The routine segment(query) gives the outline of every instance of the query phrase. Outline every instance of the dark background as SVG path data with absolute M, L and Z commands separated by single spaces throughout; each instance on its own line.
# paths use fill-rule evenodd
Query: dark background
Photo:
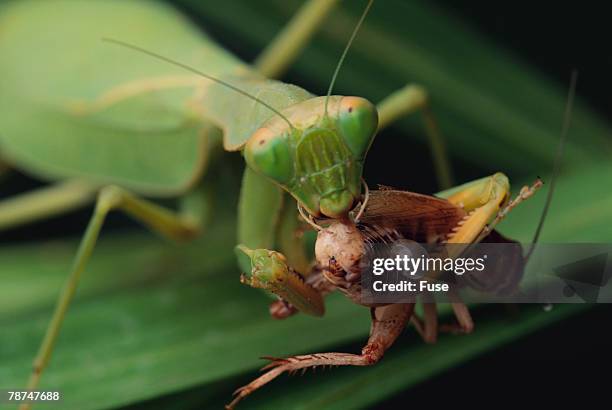
M 612 333 L 609 326 L 612 316 L 612 308 L 601 304 L 588 313 L 559 323 L 503 348 L 477 358 L 378 406 L 377 408 L 406 407 L 417 403 L 425 405 L 440 402 L 457 405 L 468 403 L 495 407 L 501 404 L 527 408 L 543 403 L 548 406 L 580 400 L 581 407 L 607 402 L 602 397 L 609 385 L 605 371 L 612 362 L 609 348 L 612 344 Z M 596 3 L 582 2 L 467 2 L 436 1 L 441 5 L 464 18 L 501 45 L 512 50 L 562 85 L 567 84 L 572 69 L 579 69 L 577 93 L 605 118 L 612 118 L 611 90 L 612 54 L 609 41 L 612 35 L 606 11 Z
M 444 400 L 452 404 L 485 404 L 495 406 L 499 403 L 530 406 L 540 399 L 549 404 L 563 403 L 572 398 L 598 396 L 607 385 L 605 371 L 611 362 L 608 346 L 612 346 L 612 335 L 609 329 L 612 313 L 610 307 L 601 305 L 586 313 L 535 333 L 511 345 L 480 357 L 381 404 L 377 408 L 405 407 L 417 405 L 434 405 Z M 472 26 L 485 33 L 501 46 L 508 48 L 563 86 L 567 84 L 571 69 L 579 69 L 578 94 L 606 119 L 612 115 L 611 92 L 612 55 L 610 45 L 609 13 L 596 3 L 582 2 L 563 3 L 556 2 L 456 2 L 437 0 L 440 5 L 467 20 Z M 0 242 L 49 238 L 58 235 L 82 233 L 92 210 L 88 209 L 70 215 L 0 234 Z M 371 151 L 368 161 L 377 164 L 403 160 L 393 148 L 391 139 L 379 138 Z M 0 197 L 5 197 L 40 186 L 40 182 L 19 174 L 15 174 L 1 186 Z M 393 185 L 401 185 L 396 174 L 382 166 L 369 166 L 367 178 Z M 131 228 L 134 224 L 123 217 L 113 214 L 104 230 Z M 245 50 L 234 44 L 228 44 L 238 54 L 247 60 L 257 55 L 257 50 Z M 426 175 L 421 180 L 419 188 L 426 192 L 435 191 L 435 181 Z M 422 155 L 415 155 L 426 161 L 430 158 L 426 147 L 421 147 Z M 422 164 L 413 160 L 408 166 L 416 173 Z M 291 72 L 286 80 L 300 84 L 299 79 L 291 78 Z M 214 27 L 207 26 L 209 31 L 214 35 Z M 486 307 L 493 312 L 500 307 Z

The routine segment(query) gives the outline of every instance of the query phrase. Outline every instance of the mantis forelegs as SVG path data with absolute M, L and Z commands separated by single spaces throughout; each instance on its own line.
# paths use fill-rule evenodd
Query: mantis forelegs
M 28 385 L 28 390 L 35 390 L 39 382 L 42 373 L 49 361 L 56 340 L 69 305 L 76 291 L 79 280 L 92 254 L 101 229 L 108 214 L 113 210 L 120 210 L 137 219 L 151 229 L 169 238 L 177 240 L 188 239 L 196 235 L 199 231 L 200 225 L 198 216 L 184 213 L 178 214 L 145 200 L 139 198 L 121 188 L 114 186 L 109 186 L 100 190 L 94 213 L 83 236 L 68 279 L 60 295 L 54 312 L 34 363 L 33 370 Z M 21 410 L 30 408 L 29 404 L 24 404 Z
M 411 114 L 415 112 L 420 111 L 423 117 L 426 132 L 430 146 L 433 161 L 439 186 L 443 189 L 447 189 L 453 185 L 450 163 L 446 149 L 445 144 L 434 116 L 429 105 L 429 97 L 427 92 L 423 87 L 413 84 L 409 84 L 389 95 L 377 105 L 379 116 L 379 130 L 383 129 L 403 117 Z
M 266 178 L 256 173 L 247 167 L 244 172 L 240 194 L 238 218 L 238 239 L 239 243 L 249 248 L 258 249 L 263 248 L 270 249 L 277 248 L 287 257 L 289 265 L 303 275 L 308 275 L 310 268 L 310 261 L 306 253 L 306 248 L 303 235 L 303 230 L 299 221 L 295 200 Z M 251 271 L 251 263 L 239 252 L 238 259 L 241 270 L 246 273 Z
M 253 287 L 267 290 L 278 296 L 284 301 L 289 302 L 291 306 L 309 315 L 320 316 L 324 315 L 324 305 L 322 293 L 305 281 L 304 277 L 292 269 L 287 263 L 285 256 L 278 252 L 265 249 L 257 249 L 253 250 L 243 245 L 239 245 L 237 249 L 249 257 L 252 268 L 240 277 L 242 282 Z
M 232 409 L 242 399 L 285 372 L 291 373 L 301 369 L 313 368 L 320 366 L 366 366 L 375 364 L 382 358 L 386 350 L 393 344 L 404 328 L 405 324 L 413 313 L 414 304 L 393 304 L 381 307 L 372 308 L 372 324 L 368 341 L 362 350 L 361 354 L 354 354 L 333 352 L 302 355 L 278 359 L 272 359 L 272 362 L 263 368 L 267 372 L 247 385 L 242 387 L 235 392 L 236 398 L 225 408 Z
M 238 242 L 250 248 L 273 248 L 275 244 L 275 234 L 281 214 L 283 203 L 283 193 L 280 188 L 265 178 L 246 167 L 244 171 L 241 187 L 238 209 Z M 239 253 L 238 260 L 242 272 L 250 272 L 251 265 L 249 260 Z
M 447 243 L 466 244 L 477 242 L 489 233 L 498 222 L 506 216 L 508 212 L 521 202 L 531 196 L 543 185 L 539 179 L 531 186 L 523 186 L 516 198 L 509 202 L 510 188 L 508 179 L 503 173 L 499 173 L 438 193 L 437 196 L 447 199 L 452 203 L 462 207 L 468 214 L 464 220 L 456 227 L 448 238 Z

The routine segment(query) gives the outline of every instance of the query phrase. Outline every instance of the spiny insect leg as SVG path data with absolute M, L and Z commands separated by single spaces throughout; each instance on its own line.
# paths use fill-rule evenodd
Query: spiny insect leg
M 368 342 L 362 350 L 361 355 L 335 352 L 301 355 L 284 358 L 271 358 L 272 362 L 267 365 L 261 370 L 266 372 L 250 383 L 236 390 L 235 397 L 231 403 L 227 405 L 225 409 L 233 409 L 242 399 L 282 374 L 286 372 L 291 373 L 301 370 L 322 366 L 341 366 L 345 365 L 358 366 L 374 365 L 383 357 L 384 353 L 395 341 L 400 334 L 413 312 L 414 304 L 394 304 L 371 309 L 372 321 L 370 335 Z

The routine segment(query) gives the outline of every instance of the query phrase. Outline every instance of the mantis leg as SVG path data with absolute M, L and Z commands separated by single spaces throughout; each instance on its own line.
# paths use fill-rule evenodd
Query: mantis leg
M 277 233 L 277 244 L 278 248 L 286 257 L 289 262 L 289 265 L 303 276 L 307 277 L 311 274 L 313 262 L 313 256 L 307 253 L 306 236 L 309 227 L 304 223 L 299 214 L 296 201 L 287 194 L 284 194 L 283 206 L 281 212 Z
M 296 309 L 310 315 L 322 316 L 324 312 L 323 292 L 306 281 L 303 276 L 289 266 L 284 255 L 278 252 L 265 249 L 257 249 L 253 250 L 243 245 L 239 245 L 238 250 L 245 254 L 250 260 L 251 268 L 241 278 L 241 282 L 253 287 L 267 290 L 278 296 L 281 300 L 282 304 L 274 303 L 271 308 L 271 315 L 276 318 L 283 318 L 293 314 L 292 310 Z
M 438 196 L 445 198 L 452 203 L 461 207 L 467 212 L 467 216 L 453 230 L 447 241 L 448 243 L 465 244 L 473 243 L 479 236 L 489 221 L 494 218 L 508 200 L 510 189 L 508 178 L 503 173 L 496 173 L 494 175 L 470 182 L 455 188 L 439 193 Z
M 319 316 L 324 313 L 324 305 L 321 293 L 304 281 L 310 270 L 310 260 L 306 254 L 305 239 L 298 218 L 296 204 L 288 195 L 283 194 L 281 189 L 247 167 L 244 172 L 239 203 L 238 232 L 239 244 L 237 248 L 238 263 L 243 273 L 241 280 L 245 284 L 268 291 L 278 296 L 280 300 L 273 303 L 270 308 L 271 315 L 279 319 L 287 317 L 295 313 L 296 309 L 308 314 Z M 267 250 L 278 246 L 282 253 Z
M 247 385 L 240 388 L 235 392 L 236 397 L 226 408 L 233 409 L 239 401 L 285 372 L 291 373 L 301 369 L 313 368 L 320 366 L 366 366 L 375 364 L 382 358 L 385 352 L 395 341 L 400 334 L 413 312 L 414 304 L 393 304 L 381 307 L 372 308 L 372 324 L 368 341 L 362 350 L 361 354 L 354 354 L 334 352 L 302 355 L 278 359 L 273 358 L 271 363 L 264 367 L 265 373 Z
M 447 189 L 453 185 L 451 167 L 444 141 L 430 106 L 428 93 L 424 88 L 418 85 L 408 84 L 387 97 L 377 105 L 379 116 L 379 131 L 383 129 L 403 117 L 420 110 L 423 117 L 425 129 L 430 146 L 434 166 L 439 186 L 443 189 Z
M 0 203 L 0 231 L 70 211 L 78 208 L 92 202 L 99 187 L 80 180 L 68 180 L 54 185 L 6 199 Z
M 243 176 L 238 209 L 238 240 L 240 244 L 252 249 L 265 248 L 272 249 L 275 245 L 275 234 L 279 221 L 283 204 L 283 194 L 281 189 L 262 176 L 256 173 L 246 166 Z M 237 252 L 240 269 L 244 272 L 251 272 L 251 265 L 249 259 L 245 257 L 243 253 Z
M 539 179 L 531 186 L 523 186 L 516 198 L 509 202 L 510 188 L 508 178 L 501 172 L 439 193 L 436 195 L 446 199 L 452 203 L 463 208 L 468 214 L 453 230 L 446 243 L 467 244 L 477 242 L 492 231 L 493 227 L 511 210 L 521 202 L 530 197 L 543 185 Z
M 304 5 L 295 15 L 289 23 L 257 58 L 254 64 L 255 68 L 262 74 L 267 77 L 276 78 L 280 77 L 294 60 L 307 43 L 321 23 L 339 1 L 337 0 L 311 0 Z
M 80 278 L 92 254 L 101 229 L 108 214 L 113 210 L 120 210 L 137 219 L 151 229 L 171 239 L 180 240 L 192 238 L 199 232 L 200 225 L 198 216 L 185 213 L 177 214 L 167 209 L 145 200 L 139 198 L 121 188 L 114 186 L 109 186 L 102 189 L 99 193 L 93 216 L 91 218 L 76 255 L 71 272 L 58 300 L 57 304 L 34 363 L 33 370 L 28 385 L 28 389 L 35 390 L 39 382 L 42 373 L 50 359 L 53 348 L 69 305 L 75 293 Z M 21 409 L 27 409 L 30 405 L 24 405 Z
M 269 249 L 278 248 L 287 257 L 290 266 L 302 275 L 306 276 L 309 272 L 311 258 L 307 257 L 303 225 L 299 222 L 296 202 L 280 188 L 261 175 L 257 174 L 247 167 L 244 172 L 240 194 L 238 218 L 238 240 L 240 244 L 253 249 L 265 248 Z M 243 272 L 251 272 L 251 262 L 239 251 L 238 256 L 239 265 Z

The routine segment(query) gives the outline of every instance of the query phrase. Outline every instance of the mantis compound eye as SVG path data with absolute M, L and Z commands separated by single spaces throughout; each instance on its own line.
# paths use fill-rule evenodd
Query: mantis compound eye
M 345 97 L 340 101 L 337 119 L 338 128 L 348 147 L 358 160 L 363 160 L 374 138 L 378 125 L 378 114 L 374 105 L 364 98 L 356 97 Z
M 273 134 L 269 129 L 264 127 L 255 132 L 250 138 L 246 144 L 244 153 L 247 164 L 254 170 L 272 179 L 280 184 L 287 184 L 294 176 L 293 156 L 291 155 L 289 143 L 283 134 Z

